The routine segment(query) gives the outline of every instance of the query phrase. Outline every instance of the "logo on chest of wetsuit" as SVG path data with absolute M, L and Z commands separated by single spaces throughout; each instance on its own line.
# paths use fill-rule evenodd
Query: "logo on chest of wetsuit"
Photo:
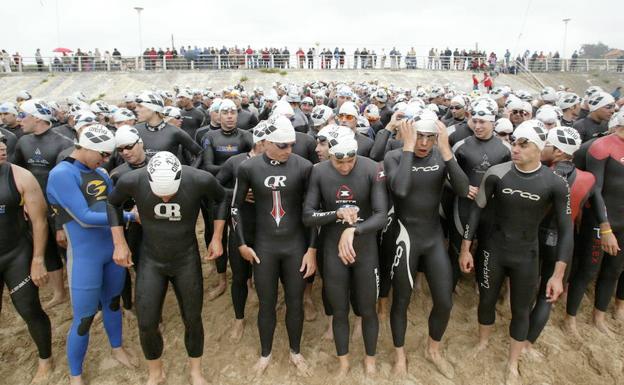
M 179 221 L 182 219 L 181 214 L 181 208 L 179 204 L 175 203 L 160 203 L 154 206 L 155 219 L 165 219 L 171 221 Z
M 439 165 L 434 165 L 432 166 L 420 167 L 412 166 L 412 172 L 430 172 L 439 170 Z
M 336 199 L 340 201 L 345 200 L 352 200 L 354 195 L 352 190 L 349 186 L 345 185 L 341 185 L 338 189 L 336 193 Z
M 287 178 L 286 176 L 268 176 L 264 181 L 264 185 L 269 188 L 274 189 L 278 188 L 279 187 L 285 187 L 285 182 Z
M 93 196 L 98 200 L 106 199 L 105 193 L 107 188 L 107 186 L 105 182 L 101 180 L 91 180 L 86 186 L 85 190 L 87 194 Z
M 518 195 L 522 198 L 528 199 L 534 201 L 538 201 L 541 199 L 539 195 L 515 189 L 507 188 L 505 188 L 501 191 L 505 194 L 514 195 Z
M 6 210 L 6 205 L 0 205 L 0 214 L 5 214 Z

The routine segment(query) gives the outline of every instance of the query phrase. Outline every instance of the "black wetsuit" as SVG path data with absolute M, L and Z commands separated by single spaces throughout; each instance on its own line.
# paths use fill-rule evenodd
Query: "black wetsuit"
M 12 159 L 15 151 L 15 147 L 18 139 L 17 136 L 10 131 L 0 127 L 0 134 L 5 137 L 6 141 L 7 151 L 7 159 Z
M 30 334 L 37 346 L 39 358 L 44 360 L 51 357 L 51 325 L 48 317 L 41 307 L 37 286 L 31 281 L 32 240 L 27 223 L 24 218 L 23 201 L 15 182 L 12 168 L 10 162 L 4 162 L 0 167 L 0 227 L 3 231 L 0 231 L 0 310 L 2 306 L 2 292 L 6 283 L 12 301 L 18 313 L 26 323 Z
M 458 163 L 469 179 L 469 184 L 476 187 L 480 186 L 482 178 L 490 167 L 499 164 L 510 161 L 511 155 L 509 145 L 493 134 L 488 140 L 482 140 L 473 135 L 457 142 L 453 147 L 453 151 Z M 461 275 L 458 258 L 465 226 L 469 218 L 472 202 L 469 198 L 454 196 L 453 217 L 449 222 L 452 224 L 449 229 L 449 254 L 453 267 L 454 288 Z M 483 235 L 492 213 L 489 208 L 480 215 L 480 235 Z M 485 239 L 479 236 L 481 245 L 485 245 Z
M 0 127 L 12 133 L 16 136 L 18 140 L 25 134 L 21 126 L 21 125 L 18 124 L 13 127 L 9 127 L 9 126 L 5 124 L 1 124 Z
M 444 182 L 449 178 L 457 195 L 464 196 L 468 193 L 468 179 L 455 160 L 444 161 L 437 147 L 433 147 L 430 153 L 423 158 L 418 157 L 412 152 L 399 149 L 390 152 L 385 156 L 384 164 L 392 197 L 398 229 L 395 241 L 396 246 L 391 274 L 393 293 L 393 298 L 390 318 L 394 347 L 404 347 L 407 324 L 407 310 L 413 288 L 413 280 L 421 258 L 424 265 L 424 272 L 430 287 L 433 305 L 429 318 L 429 336 L 436 341 L 440 341 L 446 329 L 452 306 L 452 296 L 453 276 L 451 263 L 444 245 L 444 239 L 439 214 L 439 208 Z
M 539 282 L 538 227 L 552 206 L 558 232 L 556 261 L 570 262 L 573 249 L 573 225 L 571 217 L 570 195 L 566 180 L 543 165 L 533 172 L 520 172 L 511 161 L 490 168 L 483 178 L 467 224 L 464 239 L 472 240 L 478 228 L 481 210 L 491 203 L 496 214 L 492 219 L 486 236 L 488 240 L 486 247 L 482 249 L 480 258 L 475 258 L 475 269 L 479 285 L 480 297 L 478 308 L 478 320 L 481 325 L 493 325 L 495 320 L 495 308 L 501 286 L 506 276 L 510 277 L 511 305 L 512 317 L 510 327 L 510 336 L 517 341 L 527 340 L 531 308 Z
M 355 136 L 358 146 L 357 155 L 368 157 L 370 156 L 370 152 L 372 147 L 373 147 L 374 141 L 370 138 L 369 137 L 359 133 L 356 133 Z
M 449 142 L 450 145 L 453 146 L 458 142 L 473 135 L 474 134 L 472 130 L 468 125 L 468 121 L 467 120 L 463 122 L 452 126 L 448 128 Z
M 318 156 L 315 150 L 316 148 L 316 140 L 310 134 L 300 132 L 296 132 L 296 141 L 292 151 L 296 154 L 308 160 L 314 164 L 319 162 Z
M 396 135 L 385 129 L 378 132 L 375 137 L 374 143 L 370 150 L 369 157 L 376 161 L 383 161 L 386 154 L 390 151 L 400 148 L 402 148 L 403 144 L 401 140 L 396 139 Z
M 192 107 L 191 109 L 181 109 L 181 129 L 185 132 L 192 138 L 194 138 L 197 130 L 204 125 L 205 116 L 203 112 L 196 108 Z
M 210 131 L 219 130 L 221 129 L 221 126 L 214 126 L 211 124 L 209 124 L 205 126 L 198 129 L 195 134 L 194 138 L 195 142 L 199 144 L 201 147 L 204 135 Z
M 62 151 L 68 148 L 73 148 L 74 143 L 68 139 L 56 133 L 50 128 L 40 135 L 30 134 L 25 135 L 18 140 L 13 158 L 13 163 L 23 167 L 30 171 L 36 178 L 42 190 L 46 191 L 48 176 L 50 171 L 54 168 L 57 163 L 57 157 Z M 45 262 L 48 272 L 60 270 L 63 266 L 62 257 L 62 252 L 56 244 L 56 229 L 54 223 L 54 219 L 50 210 L 48 218 L 49 231 L 45 254 Z
M 309 226 L 321 226 L 320 236 L 323 240 L 323 287 L 333 312 L 333 330 L 337 353 L 341 357 L 349 352 L 349 310 L 350 296 L 362 319 L 362 328 L 365 348 L 367 356 L 375 356 L 379 325 L 376 309 L 376 304 L 379 291 L 379 270 L 377 242 L 377 232 L 385 225 L 387 212 L 387 197 L 384 172 L 381 165 L 367 158 L 359 156 L 353 169 L 345 176 L 340 174 L 329 161 L 322 162 L 313 168 L 304 206 L 304 223 Z M 346 266 L 338 256 L 338 243 L 344 230 L 350 226 L 337 218 L 337 212 L 341 207 L 358 207 L 358 223 L 354 225 L 355 233 L 353 245 L 356 255 L 354 264 Z
M 204 150 L 202 155 L 203 159 L 202 164 L 202 168 L 215 176 L 217 175 L 222 166 L 229 158 L 238 154 L 249 152 L 253 148 L 252 136 L 250 132 L 236 128 L 229 131 L 222 129 L 208 131 L 203 136 L 200 144 Z M 207 245 L 209 244 L 212 238 L 213 230 L 213 220 L 214 208 L 212 206 L 202 206 L 202 214 L 205 226 L 204 238 Z M 225 253 L 216 260 L 216 265 L 217 273 L 224 274 L 227 270 L 228 255 Z M 222 240 L 224 250 L 228 251 L 228 235 L 224 234 Z
M 132 253 L 132 258 L 135 271 L 138 270 L 140 264 L 140 260 L 142 236 L 142 226 L 136 222 L 130 222 L 126 224 L 124 232 L 128 245 Z M 114 184 L 124 175 L 134 170 L 145 167 L 150 158 L 146 157 L 144 161 L 135 165 L 125 162 L 113 169 L 110 173 L 110 177 Z M 122 294 L 123 306 L 127 309 L 132 309 L 132 285 L 131 276 L 128 268 L 124 287 Z M 123 209 L 127 211 L 131 211 L 135 204 L 134 199 L 130 199 L 123 205 Z
M 146 154 L 151 157 L 157 152 L 162 151 L 168 151 L 178 156 L 182 162 L 186 161 L 186 163 L 195 167 L 199 165 L 201 161 L 202 148 L 184 131 L 162 121 L 158 126 L 154 127 L 150 126 L 146 123 L 140 123 L 135 126 L 138 132 L 140 137 L 143 141 Z M 180 150 L 182 151 L 183 156 L 179 156 Z
M 608 130 L 608 121 L 598 122 L 593 119 L 588 115 L 587 117 L 579 119 L 574 123 L 572 127 L 576 129 L 579 133 L 581 137 L 582 142 L 585 142 L 604 133 Z
M 539 254 L 541 263 L 540 272 L 541 276 L 538 297 L 531 313 L 529 330 L 527 338 L 531 343 L 535 343 L 548 321 L 552 305 L 546 297 L 546 290 L 548 281 L 552 275 L 557 261 L 556 256 L 558 236 L 556 221 L 551 210 L 541 224 L 539 231 Z M 597 196 L 595 192 L 595 178 L 591 173 L 576 169 L 572 161 L 560 161 L 553 166 L 553 171 L 566 179 L 570 188 L 570 199 L 572 215 L 572 220 L 576 222 L 586 202 L 591 201 L 594 207 L 598 207 Z M 580 286 L 570 283 L 567 300 L 570 301 L 570 296 L 576 297 L 577 289 L 571 288 Z M 606 213 L 604 208 L 598 212 L 601 222 L 606 220 Z M 578 264 L 577 259 L 576 254 L 573 259 L 573 264 Z M 575 238 L 575 246 L 579 239 Z M 582 291 L 579 296 L 582 300 Z M 586 286 L 582 286 L 583 292 Z M 575 291 L 574 295 L 570 290 Z
M 52 130 L 57 133 L 72 141 L 77 140 L 77 133 L 75 129 L 71 127 L 67 124 L 63 124 L 63 125 L 53 127 Z
M 283 163 L 269 158 L 264 154 L 245 161 L 239 168 L 231 211 L 232 222 L 237 238 L 237 245 L 247 244 L 244 235 L 244 218 L 240 215 L 248 189 L 252 189 L 254 194 L 256 226 L 255 241 L 255 250 L 262 263 L 253 265 L 253 274 L 259 301 L 258 325 L 263 357 L 267 357 L 271 352 L 276 321 L 277 283 L 281 280 L 285 291 L 286 311 L 286 327 L 288 332 L 290 349 L 294 353 L 299 353 L 303 321 L 303 294 L 305 282 L 299 269 L 311 238 L 306 237 L 308 231 L 310 237 L 315 237 L 316 228 L 309 232 L 302 223 L 302 206 L 312 167 L 310 162 L 295 154 L 291 154 L 287 161 Z
M 251 278 L 252 266 L 248 261 L 241 257 L 238 248 L 235 237 L 230 235 L 227 244 L 227 254 L 232 272 L 231 293 L 233 306 L 236 319 L 243 319 L 248 292 L 247 280 Z M 227 192 L 227 197 L 226 202 L 230 203 L 232 199 L 233 188 L 238 174 L 238 170 L 242 162 L 250 158 L 249 153 L 242 153 L 231 157 L 222 165 L 216 177 Z M 244 201 L 240 209 L 240 214 L 243 218 L 245 225 L 244 230 L 244 234 L 247 245 L 253 248 L 255 232 L 255 217 L 254 204 Z M 229 217 L 229 209 L 219 211 L 216 218 L 218 220 L 227 220 Z M 229 221 L 229 231 L 234 231 Z
M 178 191 L 167 203 L 153 194 L 149 184 L 147 167 L 132 171 L 119 179 L 115 188 L 108 198 L 108 213 L 111 226 L 123 226 L 121 214 L 124 204 L 131 198 L 135 200 L 145 236 L 141 246 L 141 268 L 137 271 L 136 294 L 136 305 L 140 339 L 145 358 L 152 361 L 162 356 L 163 340 L 159 328 L 164 300 L 169 282 L 172 283 L 185 326 L 185 344 L 189 357 L 201 357 L 203 353 L 204 335 L 201 315 L 203 302 L 203 281 L 200 257 L 195 232 L 195 227 L 202 200 L 213 200 L 220 203 L 224 198 L 225 192 L 214 177 L 202 170 L 198 170 L 188 166 L 182 166 L 181 183 Z
M 245 131 L 252 129 L 257 125 L 259 121 L 257 116 L 250 111 L 245 109 L 239 109 L 237 116 L 237 122 L 236 126 Z

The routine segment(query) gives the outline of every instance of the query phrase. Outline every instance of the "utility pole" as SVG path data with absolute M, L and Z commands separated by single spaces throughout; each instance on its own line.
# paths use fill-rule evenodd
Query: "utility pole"
M 562 58 L 567 58 L 566 53 L 567 34 L 568 22 L 571 21 L 571 18 L 566 18 L 562 20 L 564 23 L 564 34 L 563 45 Z
M 141 16 L 141 12 L 145 9 L 142 7 L 134 7 L 134 8 L 137 12 L 138 18 L 139 38 L 139 46 L 140 50 L 139 51 L 139 55 L 141 55 L 143 54 L 142 43 L 142 35 Z

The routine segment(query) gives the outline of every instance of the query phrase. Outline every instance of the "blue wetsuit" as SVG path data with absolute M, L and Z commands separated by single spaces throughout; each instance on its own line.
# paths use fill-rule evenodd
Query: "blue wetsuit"
M 89 329 L 100 304 L 103 315 L 103 323 L 112 348 L 122 347 L 122 317 L 119 301 L 125 278 L 125 269 L 113 262 L 113 242 L 106 211 L 106 198 L 112 188 L 112 182 L 103 169 L 92 170 L 73 158 L 67 158 L 51 170 L 47 187 L 47 197 L 63 227 L 67 235 L 68 244 L 67 253 L 67 267 L 73 314 L 73 321 L 68 334 L 67 349 L 68 362 L 72 376 L 80 375 L 89 340 Z M 130 219 L 131 214 L 126 213 L 126 219 Z

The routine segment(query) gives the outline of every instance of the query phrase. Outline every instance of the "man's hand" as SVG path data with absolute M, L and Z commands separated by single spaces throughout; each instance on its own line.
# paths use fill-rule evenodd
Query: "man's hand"
M 250 189 L 249 189 L 246 195 L 245 200 L 246 202 L 251 203 L 255 203 L 254 194 L 253 196 L 253 191 Z
M 255 251 L 251 248 L 246 245 L 242 245 L 240 246 L 239 247 L 239 252 L 241 256 L 242 257 L 249 262 L 253 264 L 254 263 L 260 264 L 260 260 Z
M 30 275 L 33 282 L 37 287 L 42 287 L 47 283 L 48 279 L 48 273 L 45 265 L 43 256 L 39 256 L 35 258 L 34 256 L 31 264 L 31 268 Z
M 459 262 L 462 272 L 467 273 L 471 273 L 474 269 L 474 262 L 473 257 L 470 251 L 466 251 L 462 250 L 460 253 L 459 258 Z
M 131 212 L 134 216 L 135 220 L 136 223 L 141 224 L 141 222 L 138 210 L 136 206 L 134 206 L 131 211 Z
M 349 223 L 347 224 L 352 225 L 356 224 L 358 217 L 358 210 L 354 207 L 342 207 L 344 208 L 339 208 L 336 213 L 338 219 L 340 219 L 344 222 Z
M 400 111 L 398 111 L 394 113 L 393 114 L 390 121 L 386 126 L 385 129 L 391 132 L 391 133 L 395 133 L 399 127 L 401 122 L 404 118 L 404 113 Z
M 602 233 L 602 230 L 600 235 L 601 241 L 601 247 L 603 251 L 613 256 L 616 256 L 620 250 L 620 248 L 618 244 L 617 239 L 613 233 L 614 232 Z
M 303 278 L 307 278 L 313 276 L 316 271 L 316 249 L 309 248 L 304 255 L 302 259 L 302 263 L 300 268 L 300 272 L 305 272 Z
M 61 230 L 57 230 L 55 234 L 56 242 L 59 247 L 66 249 L 67 247 L 67 240 L 66 235 L 64 230 L 60 229 Z
M 113 256 L 113 261 L 120 266 L 128 268 L 133 265 L 132 258 L 131 259 L 132 254 L 126 242 L 115 244 Z
M 473 186 L 469 186 L 469 191 L 467 197 L 467 198 L 472 200 L 476 199 L 479 189 L 479 187 Z
M 343 231 L 338 244 L 338 255 L 344 264 L 347 265 L 354 263 L 355 261 L 356 254 L 353 247 L 353 242 L 354 238 L 355 228 L 348 228 Z
M 205 260 L 209 261 L 210 260 L 214 260 L 223 255 L 223 250 L 222 241 L 219 239 L 212 239 L 208 246 L 207 250 L 208 252 L 205 258 Z
M 545 294 L 547 298 L 547 302 L 552 303 L 556 302 L 559 297 L 563 292 L 563 285 L 562 278 L 557 277 L 554 275 L 548 280 Z
M 413 127 L 411 122 L 407 121 L 400 121 L 398 129 L 401 139 L 403 142 L 403 151 L 412 151 L 413 153 L 417 140 L 417 135 L 416 131 Z

